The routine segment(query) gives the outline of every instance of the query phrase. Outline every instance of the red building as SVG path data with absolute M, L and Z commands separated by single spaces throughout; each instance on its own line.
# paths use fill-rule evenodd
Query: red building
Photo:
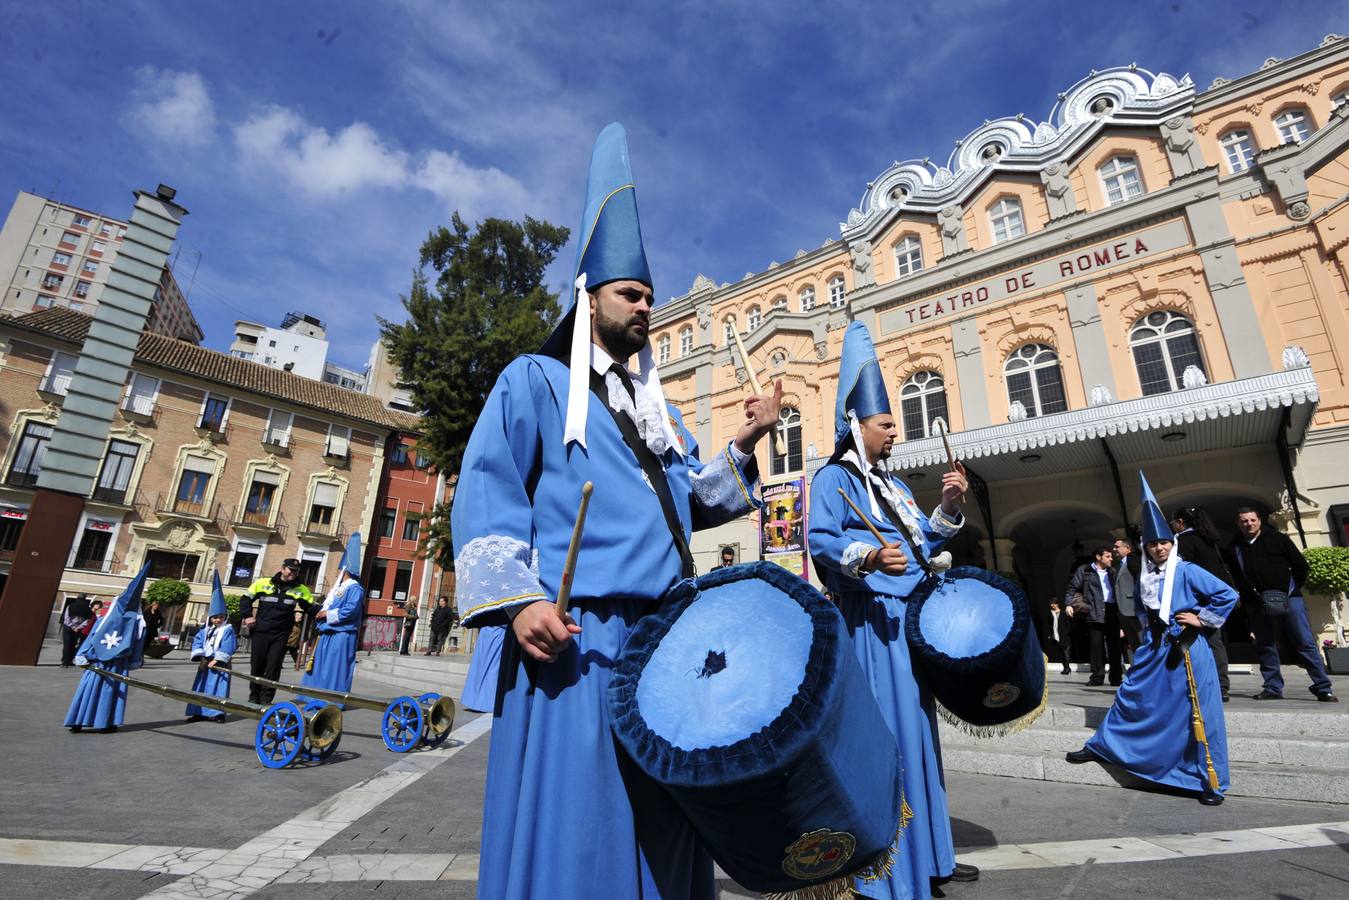
M 387 441 L 385 466 L 382 470 L 371 534 L 365 554 L 364 567 L 368 617 L 403 617 L 407 608 L 420 609 L 420 615 L 428 616 L 442 590 L 441 580 L 445 574 L 430 560 L 420 558 L 418 551 L 422 521 L 444 497 L 444 480 L 415 449 L 418 435 L 408 432 L 394 432 Z M 453 590 L 448 582 L 444 591 Z

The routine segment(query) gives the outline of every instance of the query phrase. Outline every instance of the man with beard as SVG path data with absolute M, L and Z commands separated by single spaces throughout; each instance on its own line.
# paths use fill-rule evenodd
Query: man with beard
M 539 353 L 514 359 L 495 384 L 466 449 L 451 516 L 465 626 L 505 625 L 487 778 L 478 896 L 495 898 L 714 897 L 716 891 L 708 853 L 668 795 L 617 752 L 609 727 L 606 697 L 611 669 L 632 629 L 676 582 L 695 574 L 688 539 L 692 530 L 727 522 L 758 506 L 754 446 L 778 421 L 781 385 L 772 396 L 750 396 L 735 440 L 703 457 L 675 410 L 667 408 L 647 336 L 654 294 L 641 238 L 624 130 L 615 123 L 600 133 L 592 157 L 578 253 L 575 301 Z M 554 605 L 583 486 L 594 484 L 567 612 L 559 614 Z M 638 372 L 627 366 L 636 354 Z

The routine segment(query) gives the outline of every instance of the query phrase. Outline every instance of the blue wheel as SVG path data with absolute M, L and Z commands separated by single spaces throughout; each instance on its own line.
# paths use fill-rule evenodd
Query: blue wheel
M 381 733 L 387 748 L 396 753 L 406 752 L 414 748 L 420 740 L 424 725 L 424 717 L 419 703 L 410 696 L 403 696 L 395 699 L 387 706 L 382 720 Z
M 337 750 L 341 740 L 340 715 L 336 718 L 337 728 L 331 728 L 332 723 L 323 717 L 315 718 L 315 714 L 323 712 L 330 704 L 319 700 L 309 700 L 304 707 L 306 722 L 306 729 L 302 749 L 303 758 L 309 761 L 324 761 Z M 324 713 L 328 718 L 332 718 L 333 713 Z
M 437 747 L 448 738 L 453 722 L 455 708 L 453 702 L 447 699 L 443 700 L 440 694 L 433 692 L 427 692 L 417 698 L 419 702 L 429 713 L 424 715 L 425 724 L 422 736 L 423 743 L 429 747 Z
M 276 769 L 290 765 L 300 753 L 304 742 L 305 722 L 300 710 L 293 702 L 283 701 L 268 707 L 258 725 L 255 734 L 255 749 L 260 762 L 266 767 Z

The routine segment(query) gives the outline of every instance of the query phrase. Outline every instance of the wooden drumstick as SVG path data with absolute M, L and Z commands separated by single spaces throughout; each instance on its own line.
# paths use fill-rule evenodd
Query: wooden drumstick
M 933 421 L 934 426 L 939 424 L 938 432 L 943 444 L 948 460 L 948 465 L 951 472 L 960 472 L 947 436 L 947 427 L 945 422 L 941 417 L 936 417 Z M 962 506 L 966 500 L 963 491 L 959 498 L 959 502 Z
M 582 487 L 582 495 L 569 545 L 555 606 L 557 612 L 560 617 L 566 614 L 570 594 L 586 516 L 590 497 L 593 491 L 593 482 L 587 481 Z
M 871 532 L 880 545 L 880 549 L 889 549 L 893 547 L 881 534 L 878 529 L 871 520 L 856 504 L 845 492 L 842 488 L 838 488 L 838 493 L 861 519 Z
M 750 359 L 736 328 L 732 325 L 730 330 L 749 380 L 753 393 L 757 395 L 765 395 L 755 372 Z M 787 453 L 785 442 L 777 425 L 773 429 L 774 433 L 775 449 L 778 455 L 785 457 Z M 727 323 L 733 323 L 733 319 L 727 318 Z

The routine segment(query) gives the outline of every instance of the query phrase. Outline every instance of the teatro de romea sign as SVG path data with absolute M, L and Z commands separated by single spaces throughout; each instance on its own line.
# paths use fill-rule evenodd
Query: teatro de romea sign
M 1183 221 L 1174 220 L 1150 229 L 1056 255 L 1019 270 L 1014 270 L 934 296 L 907 302 L 879 314 L 881 333 L 895 332 L 943 318 L 960 315 L 987 306 L 1037 292 L 1058 283 L 1072 281 L 1143 258 L 1187 246 L 1190 237 Z

